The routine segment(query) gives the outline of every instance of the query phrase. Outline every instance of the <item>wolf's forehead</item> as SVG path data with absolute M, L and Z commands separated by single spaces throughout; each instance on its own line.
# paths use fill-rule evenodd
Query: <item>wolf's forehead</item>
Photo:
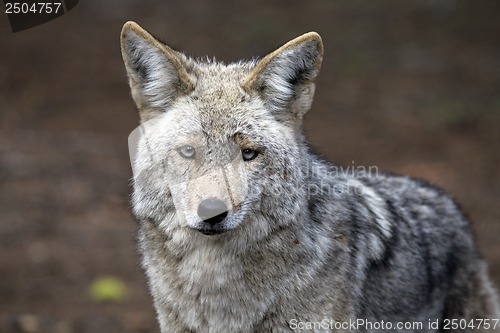
M 242 88 L 242 83 L 247 77 L 254 66 L 253 62 L 238 63 L 226 65 L 220 63 L 211 62 L 207 63 L 198 63 L 193 67 L 194 89 L 183 101 L 183 105 L 179 104 L 179 115 L 182 115 L 182 125 L 203 133 L 207 142 L 214 141 L 229 137 L 243 130 L 252 119 L 252 109 L 256 109 L 256 103 L 252 103 L 252 100 Z
M 226 65 L 218 63 L 206 63 L 198 66 L 196 73 L 196 82 L 192 97 L 197 101 L 201 109 L 210 109 L 210 113 L 219 110 L 227 110 L 236 107 L 242 100 L 245 94 L 241 86 L 242 81 L 246 78 L 252 67 L 252 63 L 242 63 Z

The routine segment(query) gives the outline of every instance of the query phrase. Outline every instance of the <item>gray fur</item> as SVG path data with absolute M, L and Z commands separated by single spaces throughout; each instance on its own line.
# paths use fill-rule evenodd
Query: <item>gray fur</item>
M 215 62 L 194 60 L 161 44 L 134 23 L 128 22 L 122 32 L 122 49 L 134 99 L 139 109 L 146 133 L 139 143 L 134 169 L 133 211 L 140 223 L 139 246 L 162 333 L 209 333 L 292 332 L 296 322 L 348 321 L 362 319 L 377 322 L 423 322 L 425 332 L 442 332 L 443 319 L 485 319 L 500 318 L 496 295 L 487 275 L 486 266 L 477 253 L 468 221 L 454 202 L 440 190 L 418 180 L 385 174 L 339 173 L 337 168 L 311 154 L 302 135 L 302 117 L 311 105 L 315 79 L 322 60 L 322 41 L 315 32 L 301 36 L 261 60 L 225 65 Z M 213 227 L 196 218 L 196 207 L 202 198 L 218 194 L 228 205 L 228 217 Z M 187 142 L 196 149 L 196 159 L 181 159 L 175 145 Z M 361 327 L 332 330 L 315 327 L 310 332 L 382 332 Z M 253 160 L 243 161 L 240 151 L 246 148 L 259 152 Z M 437 331 L 427 327 L 428 321 L 441 320 Z M 207 236 L 206 231 L 218 232 Z

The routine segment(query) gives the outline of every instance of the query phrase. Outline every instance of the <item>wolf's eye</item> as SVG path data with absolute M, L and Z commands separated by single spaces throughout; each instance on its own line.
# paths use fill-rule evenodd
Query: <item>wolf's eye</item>
M 242 157 L 244 161 L 249 161 L 255 159 L 258 155 L 259 153 L 255 150 L 248 148 L 244 148 L 246 149 L 242 149 Z
M 188 159 L 194 159 L 195 155 L 195 148 L 191 146 L 187 145 L 179 148 L 177 148 L 177 151 L 183 158 Z

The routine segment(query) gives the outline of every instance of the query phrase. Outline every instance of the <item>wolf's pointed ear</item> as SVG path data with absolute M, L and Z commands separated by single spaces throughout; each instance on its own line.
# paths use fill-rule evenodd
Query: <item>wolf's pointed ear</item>
M 243 82 L 242 87 L 249 93 L 258 93 L 267 105 L 279 119 L 296 122 L 301 120 L 303 115 L 308 111 L 311 106 L 315 88 L 314 81 L 320 70 L 323 54 L 323 46 L 321 38 L 316 32 L 309 32 L 292 40 L 260 60 Z
M 188 72 L 187 59 L 185 55 L 172 49 L 160 42 L 134 22 L 126 22 L 121 31 L 121 49 L 123 58 L 128 76 L 133 98 L 138 108 L 143 120 L 147 120 L 164 111 L 178 96 L 188 93 L 194 89 L 193 79 Z

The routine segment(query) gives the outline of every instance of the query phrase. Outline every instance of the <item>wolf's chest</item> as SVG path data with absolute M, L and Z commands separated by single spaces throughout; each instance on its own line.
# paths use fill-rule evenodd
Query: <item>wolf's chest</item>
M 274 297 L 266 291 L 261 284 L 253 280 L 238 259 L 225 253 L 217 253 L 208 248 L 194 250 L 185 256 L 175 265 L 165 265 L 155 260 L 154 262 L 160 265 L 155 268 L 149 266 L 148 273 L 154 275 L 159 274 L 159 279 L 152 278 L 151 281 L 156 281 L 152 287 L 156 296 L 156 301 L 173 310 L 183 325 L 197 332 L 252 332 L 254 325 L 262 319 L 272 303 Z
M 177 265 L 176 270 L 177 279 L 184 285 L 184 291 L 187 293 L 194 293 L 198 294 L 206 292 L 213 292 L 223 290 L 228 288 L 228 286 L 241 281 L 244 270 L 239 260 L 233 256 L 217 250 L 205 247 L 193 250 L 191 253 L 185 255 Z

